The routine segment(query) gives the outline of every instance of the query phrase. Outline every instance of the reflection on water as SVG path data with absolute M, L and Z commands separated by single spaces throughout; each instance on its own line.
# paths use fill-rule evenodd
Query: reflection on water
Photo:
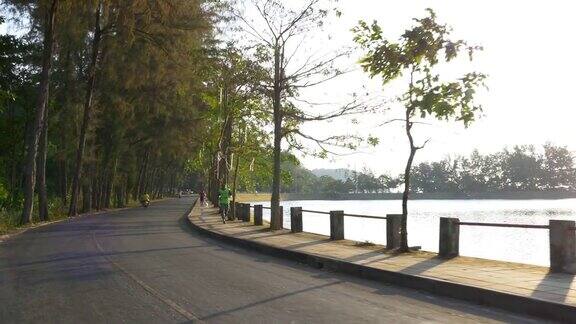
M 547 225 L 549 219 L 576 220 L 576 199 L 560 199 L 558 200 L 417 200 L 409 202 L 408 236 L 410 246 L 421 246 L 423 250 L 438 252 L 439 217 L 458 217 L 461 221 L 478 222 Z M 460 255 L 549 266 L 548 229 L 532 229 L 462 226 L 460 233 Z M 290 229 L 290 220 L 289 213 L 290 207 L 300 206 L 306 209 L 323 211 L 342 210 L 348 213 L 381 216 L 388 214 L 401 213 L 401 200 L 362 200 L 360 201 L 288 201 L 281 203 L 284 207 L 284 226 Z M 363 219 L 345 216 L 345 235 L 347 239 L 385 244 L 386 240 L 385 220 Z M 329 235 L 329 215 L 303 213 L 304 231 L 326 235 Z M 264 218 L 269 220 L 269 210 L 264 210 Z M 270 206 L 266 202 L 263 206 Z

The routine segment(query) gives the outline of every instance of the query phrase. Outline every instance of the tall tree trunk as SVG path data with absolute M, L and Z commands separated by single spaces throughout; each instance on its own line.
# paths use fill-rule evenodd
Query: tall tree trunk
M 112 192 L 114 185 L 116 176 L 117 162 L 117 158 L 115 158 L 111 169 L 107 178 L 107 185 L 105 189 L 105 197 L 103 207 L 106 208 L 111 208 Z
M 108 162 L 104 162 L 106 163 L 102 164 L 101 171 L 99 175 L 99 188 L 98 205 L 98 209 L 104 209 L 105 207 L 105 200 L 106 192 L 108 185 L 108 178 L 109 172 L 110 174 L 109 167 L 110 167 Z
M 10 172 L 9 185 L 10 201 L 13 202 L 15 201 L 15 197 L 17 194 L 18 189 L 17 188 L 21 185 L 19 173 L 22 169 L 21 168 L 21 161 L 18 161 L 17 154 L 18 156 L 18 150 L 23 149 L 17 145 L 12 145 L 11 150 L 10 166 L 9 171 Z M 9 114 L 8 123 L 10 130 L 10 134 L 16 134 L 17 130 L 15 120 L 15 109 L 14 105 L 8 105 L 8 116 Z
M 53 0 L 49 11 L 45 20 L 45 27 L 43 48 L 42 61 L 42 69 L 38 96 L 36 105 L 34 121 L 29 130 L 27 141 L 27 149 L 25 161 L 24 176 L 24 203 L 20 223 L 25 224 L 30 222 L 32 214 L 36 173 L 36 162 L 40 135 L 49 96 L 49 86 L 52 62 L 52 55 L 54 44 L 54 32 L 59 0 Z
M 129 203 L 129 193 L 130 181 L 128 176 L 126 176 L 126 180 L 124 193 L 124 197 L 125 201 L 124 202 L 124 206 L 127 206 Z
M 180 188 L 178 184 L 176 173 L 174 173 L 172 177 L 173 177 L 173 188 L 174 195 L 178 195 L 180 191 Z
M 46 221 L 49 219 L 48 202 L 46 183 L 46 165 L 47 149 L 48 115 L 47 117 L 48 112 L 46 112 L 42 128 L 42 131 L 39 143 L 39 148 L 37 166 L 37 184 L 39 203 L 39 221 Z
M 100 167 L 100 164 L 96 161 L 93 163 L 94 167 L 93 171 L 87 173 L 92 179 L 92 208 L 95 210 L 100 210 L 101 195 L 102 187 L 102 177 L 103 179 L 102 173 L 105 171 L 99 169 L 105 169 Z
M 178 185 L 177 187 L 176 175 L 177 174 L 173 173 L 172 174 L 170 177 L 170 181 L 171 195 L 174 196 L 178 194 L 179 190 Z
M 151 195 L 153 199 L 157 199 L 159 198 L 161 194 L 161 190 L 163 187 L 163 178 L 161 172 L 157 172 L 155 176 L 151 182 L 150 189 L 152 195 Z
M 72 194 L 69 211 L 69 216 L 73 216 L 77 214 L 77 209 L 78 193 L 80 181 L 80 175 L 82 168 L 84 150 L 86 142 L 86 136 L 91 118 L 92 102 L 93 93 L 95 88 L 96 73 L 99 54 L 100 49 L 101 35 L 100 21 L 102 9 L 102 2 L 100 2 L 96 11 L 95 18 L 94 36 L 92 43 L 92 52 L 88 75 L 87 89 L 84 106 L 84 112 L 78 147 L 76 157 L 76 162 L 72 184 Z
M 98 199 L 98 209 L 104 209 L 105 191 L 106 193 L 107 183 L 107 171 L 104 169 L 100 175 L 99 178 Z
M 232 139 L 233 121 L 233 117 L 229 107 L 227 103 L 228 91 L 225 87 L 222 96 L 222 101 L 223 109 L 225 112 L 225 119 L 219 144 L 219 151 L 221 155 L 221 158 L 218 165 L 219 170 L 218 173 L 218 181 L 220 187 L 227 185 L 228 177 L 229 173 L 231 152 L 230 148 Z
M 92 209 L 92 188 L 91 181 L 88 179 L 84 179 L 85 183 L 82 186 L 83 200 L 82 198 L 83 205 L 82 212 L 87 213 L 91 211 Z
M 274 132 L 273 153 L 273 176 L 271 200 L 271 219 L 270 228 L 273 230 L 277 230 L 282 229 L 283 223 L 282 225 L 279 206 L 280 206 L 281 157 L 282 124 L 281 98 L 282 90 L 282 78 L 280 49 L 278 44 L 275 49 L 275 73 L 274 78 L 273 101 Z
M 61 159 L 58 164 L 59 166 L 58 185 L 59 189 L 59 193 L 63 203 L 66 204 L 67 202 L 67 182 L 68 184 L 67 175 L 68 172 L 67 167 L 67 162 L 65 158 L 61 158 Z
M 149 191 L 152 197 L 154 193 L 154 189 L 156 189 L 155 183 L 157 182 L 157 178 L 159 173 L 159 170 L 152 163 L 152 167 L 150 172 L 144 174 L 143 191 L 143 193 L 148 193 Z
M 125 207 L 126 197 L 129 193 L 128 189 L 127 180 L 125 182 L 124 179 L 128 177 L 120 174 L 117 178 L 116 184 L 114 185 L 115 197 L 115 204 L 114 204 L 116 208 L 120 208 Z
M 411 133 L 412 123 L 410 120 L 411 111 L 407 110 L 406 116 L 405 127 L 406 134 L 408 138 L 410 147 L 410 153 L 405 167 L 404 178 L 404 189 L 402 197 L 402 214 L 401 229 L 400 248 L 400 252 L 409 252 L 408 241 L 407 223 L 408 211 L 408 203 L 410 188 L 410 175 L 414 157 L 418 149 L 414 144 L 413 138 Z
M 174 196 L 177 195 L 178 190 L 177 189 L 176 183 L 175 176 L 176 175 L 172 174 L 167 176 L 169 177 L 170 196 Z
M 236 214 L 235 208 L 237 185 L 237 181 L 239 165 L 240 156 L 241 155 L 237 154 L 234 164 L 235 164 L 234 169 L 233 179 L 232 188 L 232 200 L 230 216 L 232 219 Z
M 218 198 L 219 187 L 218 182 L 218 163 L 217 156 L 214 156 L 211 169 L 209 183 L 209 197 L 211 201 L 215 207 L 219 207 Z
M 120 185 L 116 185 L 114 188 L 114 197 L 115 195 L 114 202 L 114 206 L 117 208 L 121 208 L 122 206 L 123 199 L 122 186 Z
M 149 156 L 150 154 L 149 149 L 146 149 L 143 157 L 141 166 L 139 172 L 136 187 L 136 195 L 134 198 L 135 200 L 139 200 L 142 194 L 144 194 L 144 189 L 145 177 L 148 171 L 148 166 Z
M 76 90 L 75 85 L 75 68 L 72 56 L 72 51 L 69 47 L 66 51 L 64 67 L 65 75 L 63 88 L 58 99 L 62 104 L 61 111 L 59 115 L 60 122 L 64 122 L 66 126 L 58 127 L 57 132 L 59 138 L 59 142 L 57 157 L 57 166 L 58 170 L 57 179 L 58 193 L 64 205 L 67 205 L 68 199 L 68 160 L 67 156 L 69 141 L 70 126 L 72 123 L 73 118 L 71 109 L 73 105 L 73 100 L 69 94 L 72 93 Z

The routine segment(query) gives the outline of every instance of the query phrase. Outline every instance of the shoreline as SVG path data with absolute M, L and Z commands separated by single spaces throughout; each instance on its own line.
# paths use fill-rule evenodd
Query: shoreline
M 567 199 L 576 198 L 576 192 L 488 192 L 484 193 L 414 193 L 410 195 L 410 200 L 546 200 Z M 300 193 L 281 193 L 281 201 L 317 200 L 402 200 L 402 193 L 354 193 L 350 194 L 334 193 L 318 193 L 314 194 Z M 253 202 L 270 201 L 271 193 L 239 193 L 237 196 L 237 201 L 244 202 Z

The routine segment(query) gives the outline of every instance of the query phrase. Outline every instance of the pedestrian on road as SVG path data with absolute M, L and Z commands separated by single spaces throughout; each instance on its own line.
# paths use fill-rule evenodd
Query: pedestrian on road
M 219 191 L 219 196 L 218 198 L 219 202 L 220 210 L 222 217 L 223 223 L 226 223 L 226 219 L 228 215 L 229 208 L 229 204 L 231 193 L 230 189 L 224 183 Z
M 200 202 L 202 207 L 206 207 L 207 206 L 206 199 L 206 194 L 204 190 L 202 189 L 200 192 Z

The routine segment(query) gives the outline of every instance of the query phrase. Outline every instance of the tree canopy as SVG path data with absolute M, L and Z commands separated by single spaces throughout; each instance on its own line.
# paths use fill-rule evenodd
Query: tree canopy
M 375 20 L 371 25 L 363 21 L 353 28 L 355 42 L 366 52 L 359 63 L 370 76 L 381 78 L 383 85 L 407 75 L 405 90 L 397 97 L 404 109 L 404 117 L 395 121 L 403 122 L 410 149 L 404 172 L 404 189 L 402 203 L 402 211 L 401 250 L 408 251 L 407 228 L 408 204 L 410 189 L 410 176 L 415 155 L 418 150 L 423 149 L 429 138 L 418 144 L 413 135 L 413 128 L 415 124 L 414 118 L 460 121 L 467 127 L 482 110 L 482 106 L 475 102 L 476 89 L 484 85 L 485 75 L 477 72 L 470 72 L 454 80 L 445 80 L 437 69 L 440 64 L 448 64 L 466 51 L 471 61 L 474 53 L 482 47 L 469 45 L 463 40 L 451 38 L 451 28 L 437 22 L 435 11 L 427 8 L 427 17 L 414 19 L 414 24 L 401 35 L 398 40 L 390 40 L 383 37 L 382 29 Z
M 51 217 L 64 213 L 64 207 L 71 199 L 71 186 L 79 156 L 83 157 L 78 176 L 79 211 L 126 205 L 145 191 L 157 198 L 174 192 L 190 179 L 187 162 L 201 147 L 200 130 L 203 124 L 203 113 L 209 106 L 204 94 L 215 91 L 206 81 L 213 61 L 212 53 L 217 46 L 215 30 L 221 15 L 219 4 L 214 1 L 106 1 L 59 1 L 54 16 L 54 42 L 50 45 L 45 42 L 48 9 L 57 1 L 14 1 L 5 2 L 3 10 L 12 17 L 21 17 L 29 32 L 19 37 L 4 35 L 0 38 L 1 63 L 0 125 L 2 153 L 0 157 L 0 185 L 2 209 L 19 209 L 25 196 L 22 188 L 23 164 L 29 144 L 25 144 L 26 134 L 31 132 L 40 75 L 47 68 L 42 66 L 42 60 L 50 62 L 48 69 L 50 92 L 45 105 L 46 113 L 40 122 L 47 124 L 47 142 L 37 144 L 38 157 L 46 156 L 45 165 L 35 162 L 38 175 L 45 167 Z M 78 142 L 85 141 L 85 148 L 79 152 Z M 51 53 L 44 50 L 47 45 L 53 49 Z M 38 213 L 36 209 L 32 217 L 37 220 Z M 44 186 L 37 183 L 38 193 Z M 86 117 L 87 106 L 91 113 Z

